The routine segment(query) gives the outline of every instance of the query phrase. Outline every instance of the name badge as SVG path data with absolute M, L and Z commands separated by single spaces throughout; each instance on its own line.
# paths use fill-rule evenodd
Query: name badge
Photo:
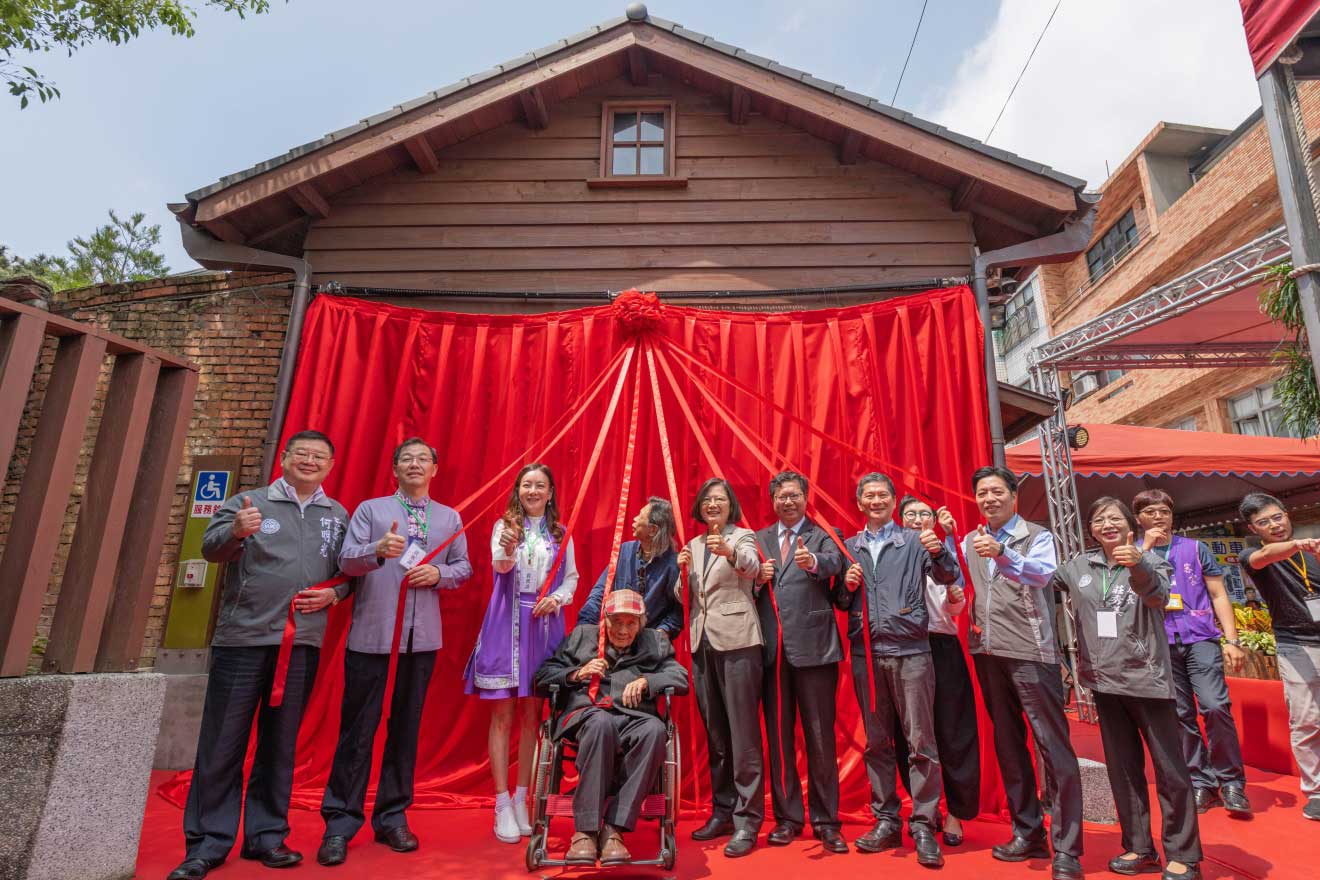
M 1183 600 L 1180 594 L 1174 593 L 1170 593 L 1168 601 L 1165 607 L 1165 611 L 1178 611 L 1183 610 Z
M 426 556 L 426 551 L 420 542 L 413 541 L 409 543 L 405 551 L 398 559 L 400 565 L 406 570 L 411 569 L 420 563 L 422 559 Z
M 1308 596 L 1305 601 L 1312 620 L 1314 622 L 1320 622 L 1320 594 L 1313 596 Z
M 1117 638 L 1118 634 L 1118 627 L 1117 629 L 1118 617 L 1117 612 L 1101 610 L 1097 612 L 1097 633 L 1100 638 Z

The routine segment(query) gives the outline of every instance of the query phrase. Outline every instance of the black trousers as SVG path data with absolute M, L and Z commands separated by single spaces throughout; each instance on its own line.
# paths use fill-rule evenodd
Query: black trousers
M 213 647 L 210 653 L 209 672 L 193 777 L 186 803 L 183 823 L 188 859 L 224 859 L 233 847 L 242 814 L 245 851 L 262 852 L 282 844 L 289 832 L 288 818 L 298 729 L 314 683 L 319 656 L 319 648 L 295 645 L 291 654 L 284 699 L 280 708 L 272 708 L 269 703 L 279 646 Z M 244 797 L 243 769 L 254 713 L 257 717 L 257 746 Z
M 838 663 L 798 668 L 781 658 L 777 678 L 775 663 L 765 667 L 762 699 L 768 744 L 773 813 L 776 822 L 801 828 L 805 825 L 800 775 L 797 769 L 795 728 L 797 717 L 801 716 L 808 771 L 808 814 L 813 828 L 838 828 L 839 779 L 835 732 L 836 705 L 835 700 L 839 672 Z
M 761 646 L 726 651 L 714 651 L 705 637 L 692 656 L 693 675 L 698 705 L 707 733 L 714 819 L 733 821 L 736 830 L 757 834 L 764 818 L 764 781 L 760 719 L 758 709 L 764 670 Z
M 1222 650 L 1216 638 L 1189 644 L 1170 644 L 1170 651 L 1177 712 L 1180 723 L 1182 752 L 1195 787 L 1216 790 L 1225 785 L 1246 785 L 1238 733 L 1231 709 L 1231 702 L 1224 674 Z M 1204 740 L 1198 720 L 1198 710 L 1205 727 Z
M 1175 701 L 1092 692 L 1099 718 L 1107 771 L 1122 832 L 1122 844 L 1126 852 L 1156 855 L 1151 833 L 1149 796 L 1145 773 L 1145 748 L 1150 752 L 1162 816 L 1162 838 L 1166 860 L 1196 865 L 1202 858 L 1193 786 L 1183 756 Z
M 663 720 L 654 716 L 637 716 L 593 706 L 583 710 L 563 735 L 577 742 L 576 766 L 580 777 L 574 792 L 573 807 L 576 831 L 596 834 L 607 824 L 626 831 L 634 830 L 644 798 L 653 790 L 657 776 L 665 760 L 666 728 Z
M 1031 840 L 1042 840 L 1045 834 L 1043 812 L 1037 792 L 1037 779 L 1026 735 L 1028 723 L 1037 749 L 1043 754 L 1047 772 L 1053 783 L 1051 835 L 1054 851 L 1078 858 L 1082 855 L 1082 798 L 1080 772 L 1064 711 L 1064 689 L 1059 665 L 977 654 L 972 657 L 984 700 L 994 728 L 996 753 L 1016 835 Z
M 979 813 L 980 759 L 976 704 L 970 673 L 961 643 L 957 636 L 931 633 L 929 639 L 935 678 L 934 711 L 934 730 L 948 812 L 959 819 L 973 820 Z M 900 776 L 905 790 L 912 792 L 909 765 L 909 748 L 900 723 L 894 727 L 895 748 Z
M 326 827 L 325 836 L 353 837 L 365 822 L 364 803 L 371 770 L 372 746 L 382 711 L 390 655 L 345 651 L 344 690 L 339 738 L 327 787 L 323 796 L 321 812 Z M 386 740 L 371 821 L 373 831 L 380 834 L 406 824 L 405 810 L 413 803 L 414 777 L 421 714 L 438 652 L 399 653 Z

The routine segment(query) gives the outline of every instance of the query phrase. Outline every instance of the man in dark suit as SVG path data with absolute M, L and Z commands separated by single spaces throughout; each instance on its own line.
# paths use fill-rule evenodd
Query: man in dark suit
M 842 569 L 842 555 L 827 533 L 805 516 L 808 482 L 802 474 L 785 470 L 770 480 L 769 492 L 779 521 L 757 532 L 756 537 L 764 558 L 757 582 L 770 585 L 758 594 L 757 606 L 764 638 L 763 708 L 770 755 L 772 801 L 775 825 L 768 837 L 769 845 L 785 846 L 800 834 L 805 822 L 794 735 L 797 716 L 801 714 L 808 769 L 808 813 L 815 835 L 828 852 L 848 853 L 838 820 L 839 782 L 835 738 L 835 696 L 843 653 L 832 603 L 832 580 Z M 780 620 L 783 624 L 782 656 L 778 655 Z
M 643 800 L 652 789 L 665 757 L 666 729 L 657 712 L 656 698 L 671 686 L 679 695 L 688 693 L 688 674 L 676 660 L 669 638 L 659 630 L 645 628 L 646 612 L 641 595 L 631 590 L 612 591 L 604 601 L 605 656 L 598 655 L 599 625 L 579 625 L 535 674 L 536 692 L 548 696 L 551 685 L 562 687 L 562 711 L 553 734 L 576 740 L 579 781 L 574 794 L 575 830 L 566 859 L 570 865 L 623 864 L 631 859 L 620 834 L 634 828 Z M 607 809 L 606 802 L 612 792 L 615 796 Z

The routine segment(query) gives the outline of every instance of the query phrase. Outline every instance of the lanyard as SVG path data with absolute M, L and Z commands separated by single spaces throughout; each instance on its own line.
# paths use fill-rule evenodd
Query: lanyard
M 1111 586 L 1111 578 L 1112 570 L 1107 563 L 1102 571 L 1102 604 L 1107 606 L 1107 601 Z
M 1300 551 L 1293 556 L 1288 558 L 1288 561 L 1303 579 L 1308 595 L 1312 595 L 1315 591 L 1310 584 L 1305 554 Z M 1296 562 L 1299 556 L 1301 560 L 1301 563 Z
M 429 531 L 429 499 L 426 505 L 424 516 L 418 514 L 416 508 L 409 504 L 401 492 L 397 490 L 395 496 L 403 507 L 408 521 L 416 532 L 422 543 L 426 542 Z

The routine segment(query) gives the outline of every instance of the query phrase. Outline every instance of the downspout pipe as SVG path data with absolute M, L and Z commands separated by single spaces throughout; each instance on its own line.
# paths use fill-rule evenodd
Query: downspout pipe
M 180 219 L 182 243 L 188 255 L 201 264 L 226 264 L 235 269 L 259 268 L 278 268 L 292 270 L 295 275 L 289 319 L 276 380 L 276 391 L 262 453 L 262 479 L 268 479 L 273 471 L 279 441 L 282 436 L 305 315 L 311 300 L 310 283 L 312 267 L 305 259 L 221 241 Z
M 979 316 L 984 329 L 984 362 L 993 459 L 996 466 L 1005 466 L 1005 442 L 996 371 L 996 357 L 993 341 L 987 276 L 990 270 L 1064 262 L 1073 258 L 1085 248 L 1091 239 L 1099 196 L 1095 194 L 1079 194 L 1078 198 L 1085 209 L 1080 216 L 1068 221 L 1059 232 L 1005 248 L 980 253 L 973 262 L 973 284 Z

